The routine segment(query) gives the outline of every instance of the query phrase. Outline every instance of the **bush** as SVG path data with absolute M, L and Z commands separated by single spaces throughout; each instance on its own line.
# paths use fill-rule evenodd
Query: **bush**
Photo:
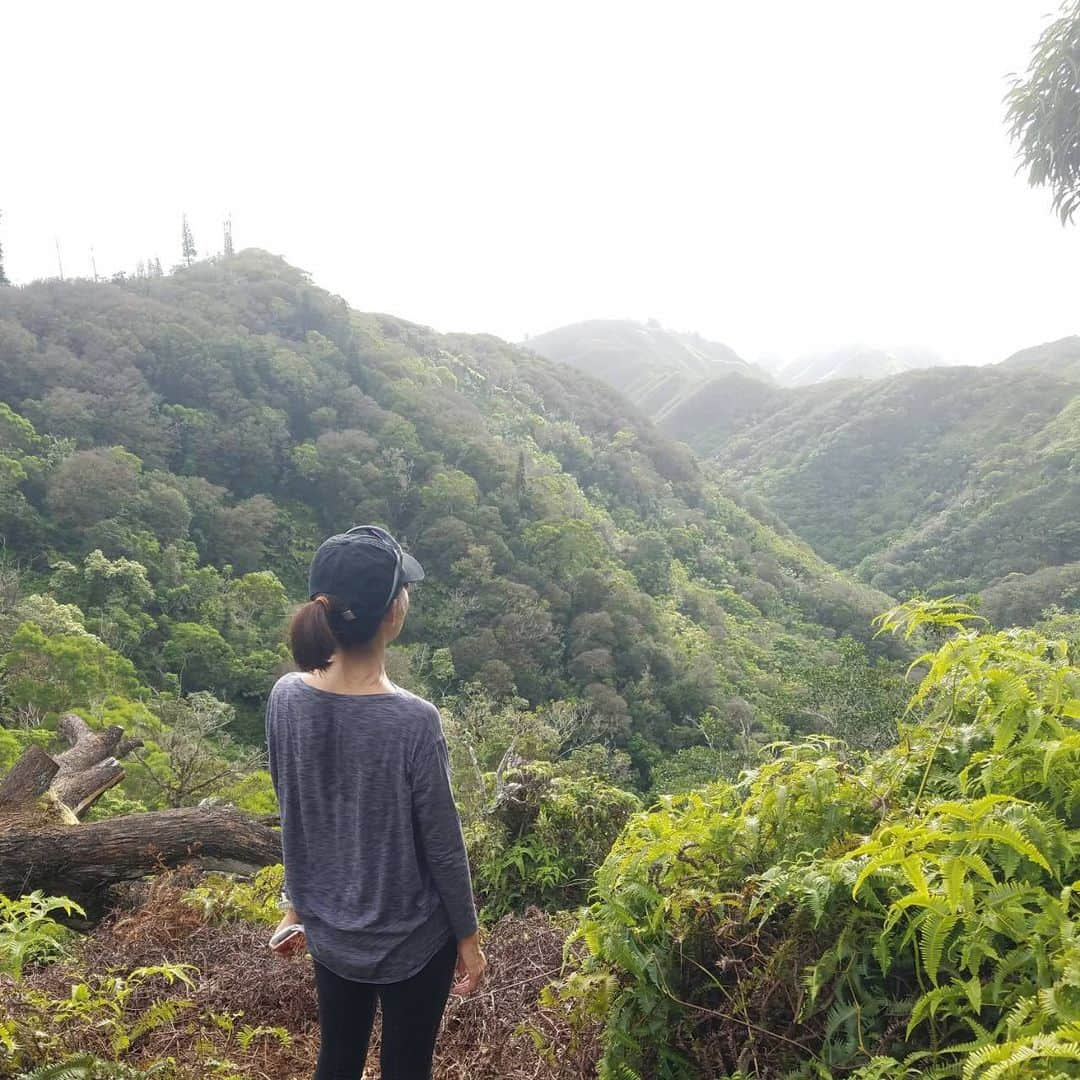
M 663 1078 L 733 1073 L 793 1077 L 884 1077 L 961 1075 L 970 1079 L 1073 1076 L 1080 1057 L 1080 943 L 1075 934 L 1080 848 L 1080 671 L 1066 644 L 1025 629 L 981 634 L 965 627 L 965 612 L 939 604 L 909 604 L 890 613 L 884 625 L 911 634 L 921 625 L 955 635 L 921 661 L 925 668 L 898 745 L 872 761 L 824 738 L 773 748 L 772 760 L 732 783 L 673 798 L 632 819 L 598 873 L 595 900 L 578 929 L 590 958 L 562 988 L 562 997 L 606 1016 L 604 1076 L 624 1068 Z
M 574 907 L 587 897 L 595 871 L 628 818 L 641 804 L 633 794 L 593 778 L 576 779 L 555 775 L 551 764 L 533 763 L 508 772 L 492 810 L 467 827 L 467 839 L 473 868 L 474 884 L 481 901 L 483 920 L 492 920 L 531 904 L 550 911 Z
M 210 875 L 184 895 L 184 901 L 202 912 L 203 916 L 215 922 L 244 921 L 275 924 L 282 918 L 278 903 L 284 884 L 284 869 L 281 863 L 261 868 L 250 881 L 239 881 L 225 874 Z
M 53 911 L 62 910 L 69 915 L 73 913 L 85 915 L 84 909 L 66 897 L 46 897 L 40 889 L 31 893 L 14 899 L 0 894 L 0 971 L 18 979 L 25 964 L 31 961 L 39 962 L 53 960 L 66 954 L 65 943 L 72 933 L 50 916 Z

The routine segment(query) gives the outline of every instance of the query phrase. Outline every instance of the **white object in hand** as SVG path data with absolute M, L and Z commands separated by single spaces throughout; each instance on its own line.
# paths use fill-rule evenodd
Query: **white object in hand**
M 282 928 L 274 933 L 268 943 L 268 945 L 271 949 L 275 949 L 295 935 L 304 933 L 304 929 L 303 925 L 299 923 L 294 923 Z

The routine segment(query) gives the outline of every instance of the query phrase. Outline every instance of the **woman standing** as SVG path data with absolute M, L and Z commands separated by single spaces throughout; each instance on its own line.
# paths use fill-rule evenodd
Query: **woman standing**
M 438 711 L 431 703 L 392 684 L 385 670 L 385 647 L 399 635 L 409 608 L 409 585 L 424 578 L 423 568 L 386 531 L 370 526 L 358 526 L 324 541 L 314 556 L 309 575 L 309 601 L 296 612 L 290 628 L 290 647 L 300 671 L 282 677 L 271 691 L 266 720 L 270 770 L 281 813 L 286 898 L 291 904 L 278 929 L 302 922 L 305 932 L 278 947 L 287 952 L 306 944 L 313 958 L 322 1039 L 315 1080 L 357 1080 L 361 1078 L 377 1000 L 382 1005 L 382 1080 L 423 1080 L 430 1077 L 434 1044 L 452 981 L 455 994 L 469 994 L 479 985 L 487 964 L 479 944 L 469 870 L 460 822 L 451 791 L 447 750 Z

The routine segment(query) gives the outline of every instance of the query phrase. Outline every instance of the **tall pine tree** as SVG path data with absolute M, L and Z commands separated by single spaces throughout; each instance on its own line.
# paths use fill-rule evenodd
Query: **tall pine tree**
M 4 268 L 2 242 L 0 242 L 0 286 L 10 285 L 10 281 L 6 276 Z
M 182 218 L 182 256 L 187 266 L 190 266 L 197 254 L 193 238 L 192 232 L 185 213 Z

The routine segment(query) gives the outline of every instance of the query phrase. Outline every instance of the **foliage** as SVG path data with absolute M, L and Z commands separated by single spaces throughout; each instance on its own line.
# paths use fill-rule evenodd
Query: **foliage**
M 94 636 L 84 633 L 47 635 L 35 624 L 28 622 L 20 626 L 11 639 L 10 649 L 0 662 L 7 697 L 16 706 L 33 705 L 46 712 L 95 704 L 113 694 L 134 697 L 144 693 L 133 665 Z
M 28 1042 L 22 1046 L 22 1051 L 30 1050 L 36 1060 L 48 1059 L 68 1045 L 89 1046 L 91 1035 L 95 1048 L 108 1049 L 110 1063 L 122 1064 L 122 1058 L 138 1040 L 156 1030 L 173 1024 L 177 1018 L 192 1008 L 192 1001 L 180 998 L 154 999 L 152 992 L 154 986 L 162 981 L 167 985 L 179 983 L 189 990 L 195 987 L 192 975 L 198 973 L 190 964 L 165 963 L 137 967 L 125 974 L 114 972 L 90 976 L 85 980 L 72 983 L 67 997 L 55 998 L 37 989 L 25 993 L 26 1006 L 36 1015 L 37 1022 L 23 1018 L 18 1030 Z M 80 1056 L 63 1062 L 66 1068 L 99 1070 L 96 1058 Z M 126 1075 L 122 1069 L 75 1072 L 76 1076 L 103 1076 Z
M 44 282 L 0 292 L 0 456 L 0 524 L 11 557 L 32 567 L 27 590 L 82 613 L 83 642 L 44 617 L 25 616 L 42 637 L 16 643 L 7 678 L 9 695 L 46 712 L 96 704 L 98 696 L 65 680 L 37 679 L 71 650 L 90 660 L 101 644 L 132 664 L 140 687 L 166 693 L 206 691 L 236 708 L 230 730 L 242 741 L 262 742 L 261 710 L 279 664 L 290 597 L 303 597 L 306 562 L 320 539 L 349 520 L 377 520 L 402 537 L 428 568 L 401 645 L 428 652 L 414 686 L 456 700 L 477 682 L 496 700 L 524 699 L 530 712 L 560 700 L 590 709 L 591 741 L 632 755 L 640 787 L 647 787 L 649 762 L 701 739 L 694 724 L 703 711 L 737 694 L 763 729 L 785 730 L 794 683 L 780 641 L 810 660 L 825 656 L 839 633 L 866 639 L 869 616 L 885 599 L 834 574 L 808 551 L 729 499 L 713 474 L 599 384 L 488 337 L 441 335 L 393 318 L 355 313 L 279 258 L 250 251 L 122 283 Z M 145 692 L 131 687 L 112 691 L 132 700 Z
M 207 918 L 217 922 L 244 920 L 257 923 L 276 924 L 281 918 L 279 901 L 284 885 L 284 871 L 281 863 L 259 869 L 250 881 L 237 880 L 226 875 L 208 875 L 184 896 L 184 900 L 202 912 Z
M 1048 186 L 1053 196 L 1053 208 L 1063 223 L 1069 222 L 1080 203 L 1080 2 L 1069 0 L 1061 6 L 1059 17 L 1045 28 L 1034 49 L 1025 78 L 1014 77 L 1012 88 L 1007 96 L 1007 115 L 1011 135 L 1032 186 Z
M 238 750 L 229 735 L 233 714 L 232 708 L 203 690 L 182 698 L 160 697 L 154 704 L 154 711 L 160 723 L 155 742 L 131 753 L 143 768 L 150 783 L 157 788 L 165 805 L 172 808 L 187 805 L 240 781 L 262 762 L 262 751 L 257 749 Z
M 0 894 L 0 971 L 18 979 L 26 962 L 48 962 L 66 954 L 64 944 L 70 936 L 70 931 L 51 917 L 51 912 L 61 910 L 68 914 L 86 914 L 80 906 L 66 897 L 46 897 L 40 889 L 16 898 L 11 898 Z
M 1041 364 L 1036 357 L 1017 356 L 1016 360 L 980 368 L 945 368 L 911 372 L 880 382 L 853 381 L 805 388 L 753 420 L 714 451 L 731 479 L 753 494 L 832 563 L 853 570 L 864 580 L 892 594 L 975 592 L 1014 574 L 1027 576 L 1080 561 L 1080 488 L 1076 472 L 1080 394 L 1075 376 L 1064 362 Z M 1056 599 L 1053 580 L 1040 587 L 1043 608 Z M 689 440 L 704 450 L 708 429 Z M 1033 622 L 1042 608 L 1037 608 L 1022 621 Z
M 898 745 L 874 759 L 860 759 L 841 744 L 820 740 L 775 748 L 772 759 L 738 780 L 673 798 L 632 819 L 598 873 L 594 901 L 578 930 L 591 959 L 562 985 L 562 998 L 606 1015 L 605 1067 L 611 1076 L 622 1065 L 660 1077 L 699 1075 L 694 1069 L 797 1077 L 959 1075 L 972 1078 L 1073 1075 L 1080 963 L 1074 926 L 1080 849 L 1074 834 L 1080 810 L 1080 670 L 1067 645 L 1030 630 L 978 633 L 961 607 L 911 603 L 882 620 L 894 628 L 917 626 L 952 637 L 917 661 L 921 674 Z
M 52 1065 L 45 1065 L 23 1074 L 20 1080 L 138 1080 L 143 1076 L 167 1075 L 171 1065 L 171 1061 L 162 1061 L 149 1066 L 144 1066 L 137 1069 L 117 1062 L 112 1062 L 87 1054 L 78 1054 Z
M 640 801 L 632 794 L 592 778 L 578 779 L 557 775 L 551 765 L 536 763 L 511 769 L 500 778 L 497 799 L 467 830 L 467 840 L 484 921 L 491 921 L 532 904 L 547 910 L 562 910 L 576 906 L 586 896 L 593 876 L 630 814 L 640 807 Z

